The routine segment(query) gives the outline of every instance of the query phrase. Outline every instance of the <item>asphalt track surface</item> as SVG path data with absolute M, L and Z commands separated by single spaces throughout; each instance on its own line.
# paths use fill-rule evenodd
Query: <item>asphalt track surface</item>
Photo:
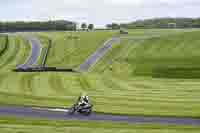
M 79 70 L 80 72 L 84 72 L 88 71 L 91 67 L 97 63 L 98 61 L 99 60 L 107 53 L 110 48 L 112 48 L 112 45 L 115 44 L 119 43 L 120 41 L 120 37 L 114 37 L 104 43 L 104 45 L 96 50 L 93 54 L 86 59 L 86 61 L 79 66 Z
M 154 117 L 134 116 L 122 116 L 116 115 L 102 114 L 98 114 L 94 113 L 89 116 L 85 116 L 78 114 L 73 115 L 69 115 L 65 109 L 42 108 L 32 107 L 26 107 L 6 106 L 1 106 L 0 109 L 0 116 L 6 117 L 7 116 L 11 117 L 26 118 L 46 119 L 51 120 L 73 120 L 92 121 L 98 121 L 117 122 L 123 122 L 135 124 L 155 124 L 174 125 L 189 125 L 200 126 L 200 119 L 190 118 L 182 118 L 162 117 Z
M 27 41 L 28 40 L 29 43 L 27 44 L 31 45 L 31 52 L 28 58 L 24 64 L 18 65 L 17 64 L 17 69 L 21 68 L 25 69 L 31 67 L 35 64 L 36 64 L 37 60 L 40 55 L 41 50 L 40 47 L 40 42 L 37 38 L 32 35 L 24 35 L 24 37 Z

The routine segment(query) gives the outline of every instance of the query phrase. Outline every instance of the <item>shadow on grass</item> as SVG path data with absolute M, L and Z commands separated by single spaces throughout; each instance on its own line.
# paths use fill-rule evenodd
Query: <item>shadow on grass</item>
M 31 68 L 19 68 L 12 70 L 15 72 L 68 72 L 77 73 L 79 72 L 71 68 L 63 68 L 49 67 L 33 67 Z
M 186 68 L 174 67 L 176 68 L 170 67 L 172 68 L 168 67 L 169 68 L 165 67 L 160 67 L 158 68 L 154 68 L 152 72 L 152 76 L 155 78 L 173 78 L 188 79 L 199 79 L 200 77 L 200 67 L 190 68 Z

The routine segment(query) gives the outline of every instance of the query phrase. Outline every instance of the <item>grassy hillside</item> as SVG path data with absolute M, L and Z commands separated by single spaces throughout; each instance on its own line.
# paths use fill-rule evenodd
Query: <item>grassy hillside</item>
M 111 110 L 114 112 L 128 112 L 132 114 L 165 115 L 185 116 L 190 115 L 199 116 L 198 96 L 199 90 L 199 66 L 198 59 L 199 55 L 198 51 L 199 47 L 199 39 L 198 37 L 199 31 L 185 32 L 178 32 L 172 35 L 168 34 L 164 34 L 159 37 L 154 37 L 150 39 L 141 39 L 145 37 L 147 32 L 137 31 L 132 40 L 122 39 L 121 44 L 113 48 L 111 52 L 106 55 L 96 66 L 96 67 L 92 72 L 101 73 L 105 82 L 103 82 L 104 86 L 108 86 L 105 93 L 112 94 L 112 104 L 113 106 Z M 114 101 L 114 94 L 116 94 L 116 98 Z M 137 37 L 137 33 L 139 33 L 138 40 Z M 114 105 L 116 99 L 117 100 L 115 106 Z M 108 102 L 104 103 L 108 105 Z
M 190 69 L 194 68 L 198 70 L 198 63 L 197 61 L 199 56 L 198 49 L 199 38 L 198 37 L 199 31 L 180 30 L 173 32 L 174 31 L 154 30 L 151 33 L 148 29 L 148 35 L 145 30 L 132 32 L 129 39 L 122 39 L 121 43 L 117 45 L 96 65 L 92 71 L 86 74 L 62 73 L 6 73 L 8 69 L 1 70 L 0 93 L 0 104 L 18 104 L 29 105 L 52 106 L 59 106 L 61 107 L 70 106 L 82 92 L 87 92 L 95 106 L 95 111 L 109 113 L 136 115 L 156 115 L 165 116 L 194 117 L 200 117 L 199 106 L 199 93 L 200 79 L 196 77 L 180 77 L 181 75 L 174 77 L 164 76 L 167 73 L 157 76 L 153 70 L 158 67 L 163 69 L 170 68 L 170 71 L 179 68 L 190 74 Z M 82 53 L 84 58 L 91 50 L 88 49 L 94 49 L 94 46 L 87 46 L 88 50 L 80 52 L 80 59 L 75 60 L 69 64 L 76 64 L 82 60 Z M 56 36 L 53 38 L 62 38 L 67 35 L 61 33 L 42 33 L 43 36 Z M 49 65 L 55 65 L 56 58 L 51 55 L 48 61 Z M 66 65 L 63 62 L 68 62 L 67 55 L 66 60 L 61 53 L 60 56 L 65 59 L 58 65 L 60 66 Z M 79 57 L 74 55 L 74 57 L 70 57 L 69 59 L 77 58 Z M 64 48 L 64 42 L 55 45 L 62 45 Z M 86 45 L 93 45 L 93 43 L 89 43 Z M 158 37 L 149 38 L 155 35 Z M 160 31 L 160 38 L 158 36 Z M 5 68 L 11 65 L 7 65 Z
M 199 133 L 200 129 L 199 127 L 195 126 L 176 126 L 170 125 L 166 126 L 162 125 L 151 125 L 133 124 L 121 123 L 101 122 L 94 122 L 64 121 L 57 121 L 37 120 L 19 119 L 11 118 L 1 118 L 0 123 L 0 132 L 7 133 L 34 133 L 38 132 L 47 133 L 64 133 L 62 132 L 69 133 L 79 133 L 77 132 L 86 133 L 111 133 L 115 132 L 122 133 L 126 132 L 127 133 L 139 133 L 137 132 L 144 133 L 164 133 L 168 132 L 173 133 L 189 133 L 187 132 L 195 133 Z
M 200 78 L 199 75 L 199 63 L 198 59 L 200 55 L 199 50 L 200 47 L 199 42 L 200 42 L 198 34 L 199 34 L 199 31 L 195 32 L 185 33 L 180 33 L 179 35 L 173 36 L 175 35 L 170 35 L 162 37 L 157 37 L 149 39 L 141 43 L 135 44 L 134 49 L 133 47 L 130 51 L 129 49 L 129 55 L 123 59 L 129 64 L 130 64 L 133 70 L 132 71 L 133 77 L 134 75 L 145 76 L 161 77 L 188 78 Z
M 6 49 L 6 37 L 4 36 L 0 36 L 0 57 Z
M 52 39 L 52 47 L 49 54 L 47 61 L 47 65 L 51 66 L 64 67 L 76 67 L 82 63 L 83 63 L 86 58 L 98 48 L 98 47 L 115 34 L 115 32 L 110 32 L 101 31 L 97 32 L 59 32 L 43 33 L 39 33 L 39 36 L 43 43 L 46 37 L 47 41 L 47 38 Z
M 6 47 L 6 49 L 2 55 L 0 57 L 1 62 L 0 63 L 0 69 L 1 73 L 6 72 L 11 70 L 8 69 L 12 68 L 13 69 L 18 64 L 24 63 L 24 62 L 26 59 L 29 53 L 28 54 L 28 50 L 30 50 L 30 49 L 29 45 L 25 44 L 27 43 L 22 37 L 18 36 L 10 36 L 8 39 L 8 43 Z

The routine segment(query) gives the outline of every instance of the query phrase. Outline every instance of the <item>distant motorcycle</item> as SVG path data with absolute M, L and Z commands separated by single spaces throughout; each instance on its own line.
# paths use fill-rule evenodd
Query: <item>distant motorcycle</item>
M 89 115 L 92 113 L 92 109 L 93 105 L 89 104 L 88 104 L 84 106 L 80 106 L 79 104 L 77 104 L 73 105 L 69 110 L 68 113 L 71 115 L 78 113 L 84 115 L 88 116 Z

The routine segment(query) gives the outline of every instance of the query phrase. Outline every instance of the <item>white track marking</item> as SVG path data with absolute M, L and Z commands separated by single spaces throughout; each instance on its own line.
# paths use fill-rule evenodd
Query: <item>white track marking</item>
M 63 112 L 69 112 L 69 110 L 65 109 L 46 109 L 50 111 Z
M 36 107 L 32 107 L 32 109 L 40 110 L 49 111 L 62 112 L 70 112 L 68 111 L 70 110 L 66 109 L 61 108 L 63 109 L 59 108 L 44 108 Z

